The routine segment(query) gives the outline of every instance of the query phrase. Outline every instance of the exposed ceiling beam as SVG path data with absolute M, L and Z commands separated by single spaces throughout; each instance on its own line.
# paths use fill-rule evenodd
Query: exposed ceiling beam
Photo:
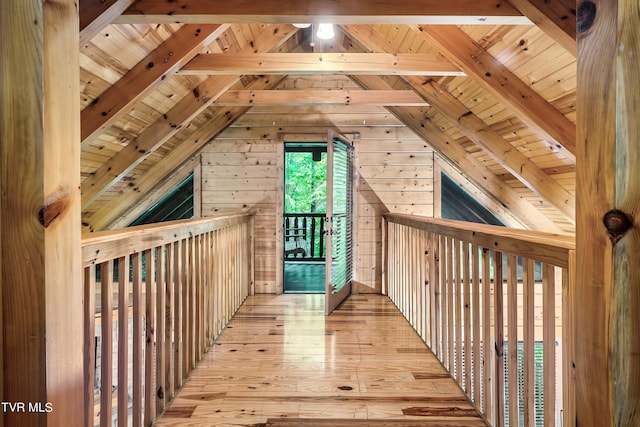
M 515 147 L 496 132 L 443 87 L 435 81 L 417 77 L 406 77 L 405 79 L 430 105 L 458 128 L 462 133 L 479 146 L 494 160 L 508 171 L 528 188 L 538 194 L 559 210 L 571 222 L 575 224 L 575 198 Z
M 175 106 L 147 128 L 134 140 L 116 154 L 82 182 L 82 208 L 86 209 L 99 196 L 178 132 L 239 80 L 240 76 L 219 76 L 206 79 L 193 91 L 193 96 L 188 95 L 177 102 Z M 246 45 L 241 51 L 248 51 L 267 52 L 280 46 L 297 31 L 293 26 L 286 24 L 280 25 L 269 25 L 262 35 Z
M 86 107 L 81 111 L 81 138 L 83 146 L 90 142 L 127 112 L 129 107 L 149 93 L 169 74 L 173 73 L 185 63 L 194 57 L 202 48 L 210 43 L 227 29 L 229 25 L 208 24 L 206 25 L 187 25 L 181 28 L 128 72 L 114 84 Z
M 201 74 L 214 75 L 236 74 L 251 75 L 276 74 L 343 74 L 388 75 L 459 76 L 464 74 L 460 68 L 438 54 L 399 54 L 377 53 L 274 53 L 252 54 L 227 54 L 209 53 L 198 55 L 180 69 L 179 74 Z
M 532 23 L 505 0 L 444 0 L 382 0 L 364 3 L 359 0 L 332 1 L 328 0 L 261 0 L 237 0 L 222 2 L 216 2 L 181 0 L 139 0 L 118 19 L 117 23 L 287 23 L 311 22 L 316 23 L 329 21 L 335 23 L 430 23 L 460 25 L 467 24 L 510 25 L 526 25 Z
M 515 147 L 495 131 L 461 102 L 444 87 L 432 79 L 415 76 L 406 76 L 402 78 L 437 111 L 459 129 L 466 136 L 480 147 L 487 154 L 531 190 L 535 192 L 557 208 L 570 222 L 575 223 L 575 198 Z M 342 27 L 346 32 L 366 49 L 375 51 L 390 50 L 384 39 L 374 32 L 359 26 L 346 25 Z
M 421 108 L 411 107 L 388 107 L 387 109 L 418 135 L 425 139 L 439 154 L 445 158 L 480 187 L 485 188 L 491 196 L 498 200 L 518 217 L 521 222 L 531 229 L 552 232 L 562 232 L 561 228 L 548 218 L 507 184 L 496 176 L 493 172 L 472 156 L 460 145 L 455 142 L 424 114 Z M 389 88 L 388 83 L 376 76 L 359 76 L 351 78 L 364 88 L 379 90 Z
M 228 91 L 220 96 L 213 105 L 254 106 L 315 106 L 348 105 L 391 106 L 423 106 L 428 104 L 412 90 L 382 90 L 378 91 L 352 90 L 308 90 L 282 90 L 260 91 Z
M 99 231 L 107 228 L 127 210 L 143 199 L 173 171 L 200 151 L 209 141 L 243 115 L 251 107 L 218 107 L 213 110 L 211 118 L 191 135 L 177 145 L 164 157 L 142 175 L 121 191 L 118 197 L 114 197 L 90 217 L 82 221 L 93 231 Z M 280 83 L 284 76 L 271 76 L 258 78 L 249 84 L 248 88 L 257 90 L 272 89 Z
M 430 42 L 434 43 L 441 53 L 458 66 L 481 87 L 495 97 L 520 118 L 524 122 L 546 139 L 562 146 L 575 158 L 576 148 L 576 126 L 535 91 L 520 79 L 505 66 L 459 28 L 452 26 L 410 26 L 413 30 Z
M 134 0 L 80 0 L 79 8 L 80 32 L 80 46 L 84 45 L 108 25 L 110 24 L 126 10 L 130 6 L 136 1 Z
M 576 1 L 562 0 L 510 0 L 508 1 L 543 31 L 568 51 L 575 57 L 577 54 L 576 31 Z

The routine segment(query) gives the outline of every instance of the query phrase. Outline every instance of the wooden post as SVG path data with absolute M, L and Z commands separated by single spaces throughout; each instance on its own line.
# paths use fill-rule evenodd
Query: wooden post
M 574 310 L 575 352 L 575 422 L 569 424 L 607 426 L 640 424 L 640 312 L 637 308 L 640 301 L 640 235 L 636 222 L 640 215 L 640 143 L 640 123 L 637 118 L 640 99 L 640 71 L 638 64 L 640 6 L 636 0 L 587 0 L 578 2 L 577 145 L 577 207 L 576 238 L 577 248 L 576 291 L 571 296 Z
M 0 4 L 0 167 L 2 171 L 0 209 L 1 258 L 2 338 L 2 366 L 2 401 L 20 405 L 5 409 L 0 424 L 27 426 L 66 426 L 83 424 L 83 292 L 80 241 L 80 177 L 79 38 L 77 1 L 3 0 Z

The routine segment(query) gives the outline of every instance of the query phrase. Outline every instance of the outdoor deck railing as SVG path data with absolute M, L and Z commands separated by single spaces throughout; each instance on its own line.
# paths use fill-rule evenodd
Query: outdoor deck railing
M 326 213 L 285 213 L 284 219 L 285 259 L 289 261 L 324 261 L 325 257 L 325 227 Z
M 84 274 L 85 364 L 86 393 L 85 400 L 86 425 L 113 426 L 116 417 L 118 426 L 149 426 L 173 398 L 191 371 L 250 292 L 253 281 L 253 218 L 245 214 L 164 223 L 84 235 L 82 242 Z
M 571 237 L 447 220 L 387 214 L 384 221 L 385 291 L 467 395 L 470 401 L 492 426 L 536 426 L 573 425 L 574 414 L 571 372 L 572 336 L 571 308 L 567 297 L 575 266 L 575 239 Z

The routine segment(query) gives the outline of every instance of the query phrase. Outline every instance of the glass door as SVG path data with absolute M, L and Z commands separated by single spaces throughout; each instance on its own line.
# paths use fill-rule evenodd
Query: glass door
M 329 315 L 351 292 L 352 263 L 353 185 L 353 146 L 348 143 L 347 139 L 330 130 L 328 134 L 327 145 L 327 179 L 326 202 L 326 259 L 325 314 Z

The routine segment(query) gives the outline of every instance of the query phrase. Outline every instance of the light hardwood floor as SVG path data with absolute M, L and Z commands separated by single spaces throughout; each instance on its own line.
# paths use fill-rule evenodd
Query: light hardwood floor
M 416 426 L 485 426 L 483 422 L 456 385 L 388 298 L 377 295 L 359 295 L 351 297 L 329 317 L 324 317 L 324 295 L 285 294 L 281 295 L 261 295 L 249 297 L 199 365 L 167 411 L 157 422 L 158 426 Z

